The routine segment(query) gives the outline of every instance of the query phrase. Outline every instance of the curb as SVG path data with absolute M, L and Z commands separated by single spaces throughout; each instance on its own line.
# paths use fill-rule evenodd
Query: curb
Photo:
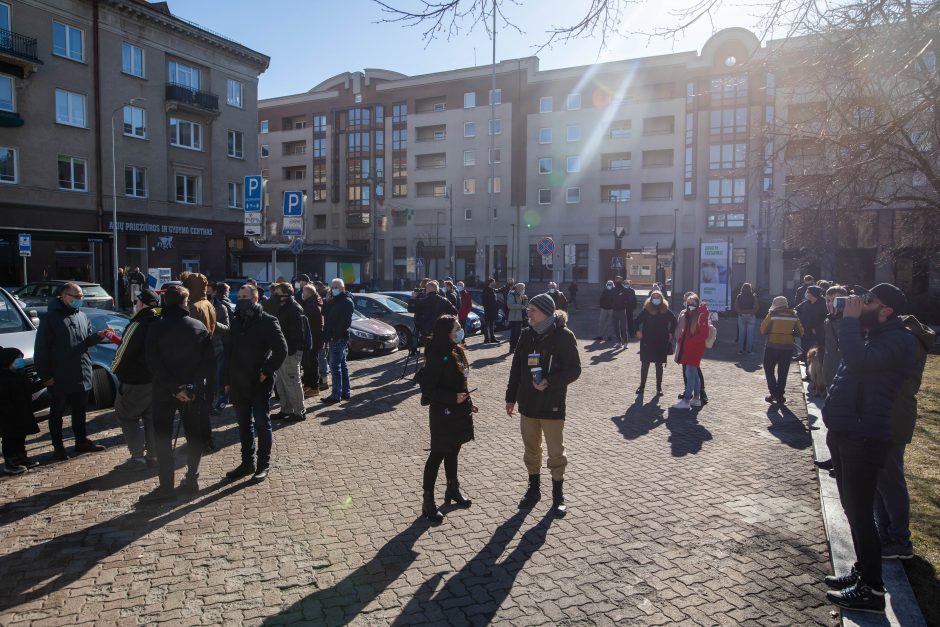
M 857 611 L 841 610 L 842 625 L 865 627 L 888 624 L 916 627 L 927 626 L 900 560 L 883 560 L 883 577 L 887 591 L 885 616 Z M 840 502 L 835 480 L 827 471 L 817 468 L 822 512 L 834 573 L 848 573 L 855 560 L 849 526 Z M 807 375 L 806 367 L 800 364 L 799 370 L 807 412 L 807 423 L 811 430 L 815 460 L 825 460 L 831 458 L 826 443 L 827 429 L 823 423 L 820 405 L 809 394 L 809 384 L 801 379 Z

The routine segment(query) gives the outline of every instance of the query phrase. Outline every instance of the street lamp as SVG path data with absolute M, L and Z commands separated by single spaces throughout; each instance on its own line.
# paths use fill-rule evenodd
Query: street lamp
M 119 310 L 121 305 L 119 289 L 118 235 L 117 204 L 116 161 L 115 132 L 114 117 L 118 111 L 122 111 L 124 107 L 146 102 L 146 99 L 142 97 L 135 97 L 117 107 L 110 116 L 111 134 L 112 160 L 112 228 L 113 250 L 113 285 L 115 308 Z
M 449 201 L 449 236 L 448 255 L 449 259 L 448 264 L 448 274 L 456 280 L 455 261 L 455 255 L 453 233 L 453 204 L 452 185 L 448 185 L 445 194 Z

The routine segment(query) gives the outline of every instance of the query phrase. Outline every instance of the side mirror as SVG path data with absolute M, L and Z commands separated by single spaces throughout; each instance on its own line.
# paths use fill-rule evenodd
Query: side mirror
M 27 312 L 27 314 L 30 320 L 34 326 L 38 327 L 40 322 L 37 311 L 32 309 Z

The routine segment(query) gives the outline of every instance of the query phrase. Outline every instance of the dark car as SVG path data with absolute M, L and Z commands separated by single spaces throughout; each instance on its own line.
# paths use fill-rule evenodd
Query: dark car
M 467 320 L 467 327 L 465 330 L 466 336 L 472 336 L 482 332 L 482 308 L 478 312 L 476 307 L 472 307 Z M 381 292 L 378 294 L 390 297 L 398 301 L 402 306 L 407 307 L 407 304 L 411 297 L 411 292 L 405 291 L 391 291 L 389 292 Z
M 396 351 L 399 346 L 399 337 L 395 328 L 384 322 L 366 317 L 361 312 L 354 310 L 348 337 L 348 344 L 350 355 L 372 354 Z
M 60 280 L 49 280 L 29 283 L 16 291 L 15 296 L 29 307 L 43 307 L 47 305 L 50 298 L 59 296 L 62 287 L 70 281 Z M 100 284 L 80 281 L 71 281 L 81 287 L 84 294 L 83 301 L 85 307 L 110 310 L 114 310 L 114 300 Z
M 501 295 L 497 294 L 497 302 L 498 306 L 497 313 L 497 319 L 494 325 L 494 330 L 504 330 L 508 328 L 508 321 L 507 310 L 504 299 Z M 484 313 L 482 299 L 482 290 L 475 288 L 469 288 L 468 291 L 470 293 L 473 304 L 473 311 L 477 313 L 482 320 L 484 317 Z

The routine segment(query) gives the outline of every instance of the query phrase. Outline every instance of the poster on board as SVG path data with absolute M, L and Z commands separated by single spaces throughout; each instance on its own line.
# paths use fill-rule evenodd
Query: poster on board
M 707 304 L 710 311 L 726 311 L 730 308 L 729 295 L 730 267 L 730 247 L 727 241 L 720 242 L 702 242 L 700 254 L 700 281 L 699 294 L 703 303 Z

